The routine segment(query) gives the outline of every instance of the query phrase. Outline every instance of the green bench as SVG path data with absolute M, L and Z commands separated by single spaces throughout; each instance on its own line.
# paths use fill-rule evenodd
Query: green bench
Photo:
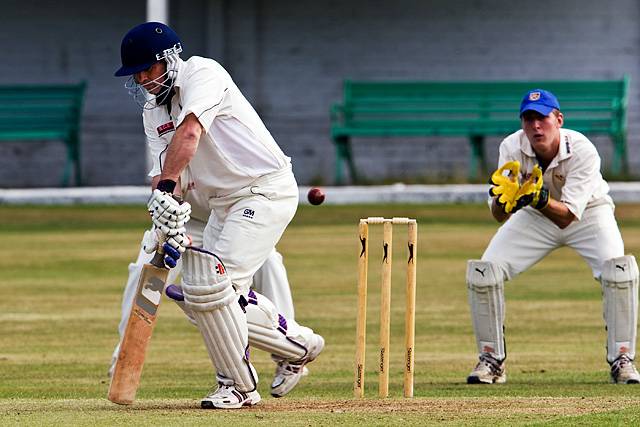
M 82 185 L 80 159 L 80 128 L 81 114 L 86 82 L 73 85 L 12 85 L 0 86 L 0 141 L 12 142 L 21 141 L 40 141 L 53 140 L 62 141 L 66 146 L 67 156 L 61 182 L 62 186 L 67 186 L 73 169 L 76 185 Z
M 471 155 L 468 174 L 471 182 L 483 178 L 487 170 L 484 152 L 484 139 L 489 136 L 503 137 L 519 129 L 519 105 L 523 95 L 530 89 L 543 88 L 551 91 L 558 97 L 565 119 L 565 127 L 590 135 L 605 135 L 610 137 L 613 143 L 613 156 L 610 167 L 611 175 L 628 175 L 626 144 L 626 116 L 629 86 L 629 76 L 624 76 L 621 80 L 603 81 L 481 81 L 474 82 L 430 81 L 387 82 L 383 81 L 344 81 L 344 101 L 331 107 L 331 137 L 336 149 L 335 184 L 343 184 L 343 166 L 347 166 L 353 182 L 357 182 L 361 178 L 356 169 L 351 148 L 351 138 L 381 137 L 465 137 L 469 139 Z

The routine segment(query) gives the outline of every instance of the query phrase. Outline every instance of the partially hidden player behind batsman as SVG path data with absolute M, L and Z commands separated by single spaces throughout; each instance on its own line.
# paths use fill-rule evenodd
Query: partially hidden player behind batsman
M 496 221 L 503 223 L 490 242 L 481 259 L 468 261 L 466 278 L 474 330 L 480 360 L 467 378 L 469 384 L 505 383 L 506 379 L 505 366 L 506 350 L 504 334 L 504 283 L 534 265 L 556 248 L 566 246 L 573 248 L 590 265 L 594 278 L 602 284 L 603 312 L 607 333 L 607 356 L 612 382 L 620 384 L 638 384 L 640 377 L 634 365 L 636 345 L 638 290 L 638 268 L 634 256 L 625 254 L 623 241 L 614 216 L 614 203 L 608 194 L 609 186 L 600 174 L 601 160 L 594 145 L 582 134 L 562 127 L 563 117 L 557 97 L 544 89 L 534 89 L 525 94 L 520 107 L 521 129 L 505 138 L 499 148 L 499 168 L 491 177 L 490 199 L 491 211 Z
M 165 263 L 173 267 L 182 253 L 182 288 L 185 312 L 195 320 L 215 369 L 218 384 L 201 402 L 203 408 L 233 409 L 254 405 L 261 399 L 257 389 L 258 376 L 249 359 L 249 345 L 269 352 L 279 365 L 270 393 L 277 397 L 287 394 L 299 381 L 305 365 L 317 358 L 324 346 L 323 337 L 279 314 L 273 303 L 250 288 L 254 275 L 273 253 L 276 245 L 295 213 L 298 203 L 298 190 L 289 157 L 285 156 L 255 111 L 220 64 L 211 59 L 194 56 L 185 61 L 181 59 L 182 44 L 176 33 L 163 23 L 149 22 L 134 27 L 124 36 L 121 46 L 122 66 L 116 71 L 115 76 L 131 76 L 127 85 L 143 109 L 143 125 L 153 160 L 152 175 L 159 178 L 148 205 L 160 242 L 168 235 Z M 187 202 L 180 203 L 175 195 L 182 191 L 203 199 L 208 209 L 208 219 L 202 231 L 202 247 L 190 246 L 185 225 L 190 218 L 191 208 Z

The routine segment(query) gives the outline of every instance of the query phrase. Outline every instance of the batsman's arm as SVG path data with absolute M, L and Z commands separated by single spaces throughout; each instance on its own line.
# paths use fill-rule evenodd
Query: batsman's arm
M 177 182 L 183 169 L 186 167 L 195 154 L 203 129 L 197 117 L 192 113 L 186 116 L 182 122 L 177 128 L 168 149 L 161 175 L 161 180 L 169 180 Z

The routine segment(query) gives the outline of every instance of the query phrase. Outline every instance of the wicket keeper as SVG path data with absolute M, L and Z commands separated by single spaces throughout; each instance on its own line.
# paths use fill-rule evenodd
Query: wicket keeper
M 562 128 L 564 119 L 558 100 L 550 91 L 535 89 L 525 94 L 520 107 L 521 129 L 505 138 L 499 148 L 499 168 L 491 177 L 490 199 L 491 211 L 495 219 L 503 224 L 491 240 L 481 259 L 468 261 L 466 277 L 473 324 L 480 361 L 466 379 L 469 384 L 506 383 L 505 360 L 507 355 L 504 336 L 504 282 L 512 279 L 535 264 L 555 249 L 564 246 L 573 247 L 590 266 L 594 277 L 602 286 L 603 312 L 607 333 L 607 358 L 612 382 L 619 384 L 638 384 L 640 377 L 634 365 L 636 345 L 638 294 L 638 268 L 634 256 L 625 254 L 623 241 L 614 216 L 614 204 L 608 193 L 610 188 L 600 173 L 601 160 L 594 145 L 582 133 Z

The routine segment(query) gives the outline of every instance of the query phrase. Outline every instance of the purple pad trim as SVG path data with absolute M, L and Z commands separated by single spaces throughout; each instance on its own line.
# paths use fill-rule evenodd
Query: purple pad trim
M 170 298 L 176 301 L 184 301 L 184 296 L 182 290 L 179 286 L 178 286 L 174 284 L 167 286 L 165 290 L 166 295 Z
M 278 321 L 279 325 L 278 330 L 285 335 L 286 335 L 288 326 L 287 327 L 287 322 L 285 318 L 285 317 L 280 314 L 278 314 Z
M 254 290 L 250 289 L 248 295 L 248 303 L 256 305 L 258 304 L 257 300 L 257 296 Z

